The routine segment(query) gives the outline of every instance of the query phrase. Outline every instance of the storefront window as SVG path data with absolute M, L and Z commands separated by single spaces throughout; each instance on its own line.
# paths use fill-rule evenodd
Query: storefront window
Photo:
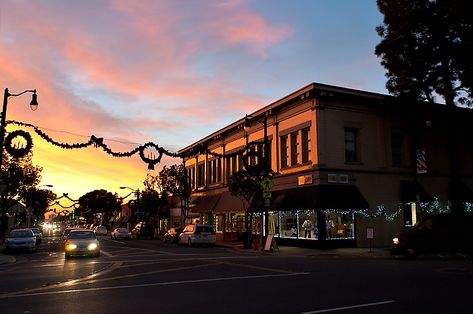
M 327 239 L 354 239 L 354 214 L 352 213 L 343 214 L 333 213 L 326 213 L 326 221 L 327 235 Z
M 317 210 L 305 210 L 303 211 L 278 211 L 268 212 L 268 222 L 269 234 L 272 234 L 277 237 L 284 238 L 302 239 L 311 240 L 319 240 L 319 232 L 318 228 L 319 224 L 317 220 Z M 355 232 L 354 227 L 354 213 L 325 213 L 326 235 L 326 239 L 354 239 Z
M 311 213 L 307 210 L 307 214 L 303 214 L 299 215 L 299 223 L 300 237 L 306 239 L 311 239 L 313 240 L 318 239 L 317 220 L 315 212 Z

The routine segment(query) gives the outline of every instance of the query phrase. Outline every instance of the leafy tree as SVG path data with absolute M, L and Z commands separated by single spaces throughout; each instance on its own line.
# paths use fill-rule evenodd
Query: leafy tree
M 473 69 L 473 64 L 470 59 L 473 54 L 473 5 L 471 1 L 451 0 L 378 0 L 377 4 L 380 12 L 384 15 L 384 24 L 377 27 L 377 32 L 382 39 L 375 49 L 375 54 L 382 59 L 381 63 L 387 70 L 387 79 L 386 87 L 391 94 L 398 96 L 404 101 L 426 101 L 431 103 L 435 102 L 435 95 L 442 97 L 446 106 L 446 113 L 449 161 L 450 165 L 450 190 L 449 197 L 452 204 L 452 212 L 458 213 L 463 212 L 463 205 L 456 198 L 454 189 L 461 180 L 460 158 L 458 139 L 455 121 L 452 117 L 452 112 L 456 105 L 472 105 Z
M 381 63 L 387 70 L 387 75 L 388 80 L 386 86 L 389 92 L 395 95 L 408 97 L 433 102 L 435 94 L 441 96 L 449 107 L 459 104 L 472 103 L 473 69 L 470 56 L 473 55 L 472 37 L 473 29 L 473 5 L 471 1 L 449 0 L 378 0 L 377 4 L 380 12 L 384 15 L 384 24 L 377 27 L 377 32 L 383 40 L 376 46 L 375 54 L 383 59 Z
M 160 195 L 156 190 L 150 189 L 145 189 L 141 194 L 140 202 L 143 210 L 148 219 L 149 222 L 156 226 L 159 226 L 159 220 L 164 219 L 169 217 L 169 210 L 166 209 L 167 199 L 165 195 Z
M 38 185 L 41 179 L 41 175 L 42 167 L 33 165 L 32 160 L 32 152 L 23 158 L 12 158 L 5 153 L 0 170 L 0 199 L 1 217 L 0 236 L 2 236 L 2 241 L 8 226 L 7 215 L 7 209 L 13 205 L 17 199 L 21 199 L 20 195 L 23 192 Z
M 166 194 L 170 196 L 176 196 L 180 198 L 181 202 L 181 210 L 183 222 L 184 223 L 188 216 L 188 208 L 189 200 L 191 193 L 191 187 L 187 177 L 187 173 L 184 164 L 179 164 L 181 165 L 164 166 L 159 173 L 159 184 L 162 190 L 163 194 Z
M 120 206 L 121 202 L 117 195 L 107 191 L 103 189 L 99 189 L 87 193 L 79 198 L 78 202 L 79 202 L 81 214 L 88 221 L 94 221 L 97 213 L 102 213 L 105 221 L 112 217 L 114 211 L 120 211 L 121 207 Z
M 230 177 L 228 181 L 228 188 L 231 194 L 237 197 L 242 201 L 243 207 L 245 210 L 245 228 L 247 231 L 247 237 L 251 234 L 250 225 L 250 219 L 247 206 L 255 199 L 261 198 L 262 194 L 262 189 L 261 185 L 262 177 L 260 176 L 255 176 L 245 170 L 242 170 L 237 172 Z M 250 247 L 249 238 L 245 238 L 246 240 L 245 246 Z
M 21 197 L 24 202 L 25 206 L 33 209 L 32 215 L 34 219 L 43 218 L 48 209 L 50 205 L 57 197 L 55 193 L 50 190 L 44 189 L 39 189 L 35 187 L 31 187 L 21 192 Z

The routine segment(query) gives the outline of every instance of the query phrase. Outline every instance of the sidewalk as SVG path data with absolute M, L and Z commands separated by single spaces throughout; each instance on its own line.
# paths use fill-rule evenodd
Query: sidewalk
M 13 263 L 17 260 L 16 259 L 15 257 L 10 255 L 4 254 L 5 247 L 5 243 L 0 243 L 0 265 L 9 263 Z
M 252 249 L 244 248 L 242 242 L 230 241 L 217 242 L 217 246 L 230 248 L 236 250 L 249 253 L 284 255 L 302 256 L 311 257 L 323 256 L 342 257 L 373 257 L 377 258 L 388 257 L 390 256 L 390 252 L 389 248 L 338 248 L 328 249 L 310 248 L 287 246 L 279 246 L 279 250 L 271 251 L 262 251 L 261 248 L 257 249 L 251 248 Z

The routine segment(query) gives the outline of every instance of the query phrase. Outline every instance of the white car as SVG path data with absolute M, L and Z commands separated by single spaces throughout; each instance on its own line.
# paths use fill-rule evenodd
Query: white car
M 115 228 L 111 233 L 111 239 L 131 239 L 131 232 L 126 228 Z
M 29 250 L 31 251 L 36 249 L 36 238 L 33 232 L 30 228 L 26 228 L 22 229 L 16 229 L 11 231 L 9 236 L 6 239 L 6 251 L 17 250 Z
M 95 231 L 96 235 L 107 235 L 108 231 L 106 227 L 104 226 L 97 226 L 94 231 Z
M 213 227 L 209 225 L 194 224 L 192 225 L 187 225 L 184 229 L 179 236 L 179 242 L 182 244 L 186 244 L 189 246 L 196 244 L 206 244 L 210 246 L 214 246 L 216 242 L 216 235 L 215 231 Z

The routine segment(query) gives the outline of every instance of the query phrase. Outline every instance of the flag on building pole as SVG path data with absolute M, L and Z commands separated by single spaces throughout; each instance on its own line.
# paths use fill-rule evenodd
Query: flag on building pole
M 425 150 L 423 149 L 417 149 L 416 152 L 416 162 L 417 174 L 420 174 L 427 173 L 427 167 L 425 155 Z

